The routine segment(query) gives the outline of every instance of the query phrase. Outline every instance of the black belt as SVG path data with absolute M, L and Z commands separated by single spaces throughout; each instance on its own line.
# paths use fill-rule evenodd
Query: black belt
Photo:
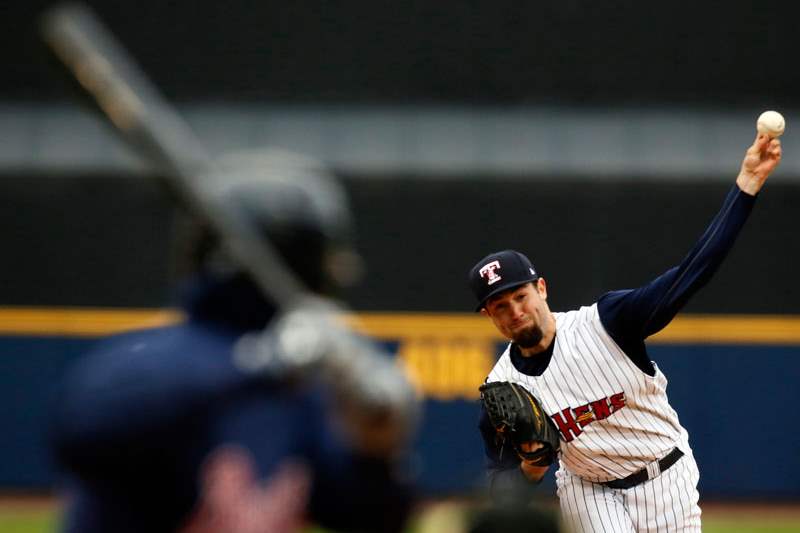
M 613 489 L 627 489 L 638 485 L 656 477 L 676 463 L 684 454 L 680 449 L 674 448 L 671 452 L 661 459 L 651 465 L 653 466 L 657 465 L 658 469 L 646 467 L 624 478 L 600 483 Z

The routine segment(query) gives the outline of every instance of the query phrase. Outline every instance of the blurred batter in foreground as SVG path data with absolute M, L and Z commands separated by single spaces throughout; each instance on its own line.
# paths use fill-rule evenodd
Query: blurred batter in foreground
M 294 531 L 308 522 L 343 531 L 401 531 L 412 504 L 410 486 L 397 475 L 396 458 L 408 437 L 389 415 L 347 408 L 347 399 L 314 376 L 313 368 L 297 375 L 258 371 L 257 354 L 247 353 L 248 339 L 269 343 L 271 336 L 291 337 L 299 332 L 284 329 L 271 334 L 268 328 L 277 321 L 277 308 L 265 299 L 243 269 L 227 256 L 213 232 L 202 230 L 193 248 L 195 272 L 183 288 L 182 307 L 188 319 L 179 325 L 129 333 L 106 340 L 70 370 L 54 413 L 53 442 L 56 458 L 64 474 L 63 486 L 67 504 L 63 531 L 79 533 L 106 532 L 218 532 L 243 533 Z M 340 247 L 347 244 L 351 221 L 343 191 L 315 162 L 282 154 L 258 160 L 258 168 L 227 173 L 220 192 L 260 229 L 303 283 L 319 294 L 336 282 L 336 269 L 342 270 Z

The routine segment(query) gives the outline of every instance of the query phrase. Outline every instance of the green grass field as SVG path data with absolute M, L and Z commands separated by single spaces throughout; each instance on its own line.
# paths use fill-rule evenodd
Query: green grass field
M 57 521 L 57 515 L 54 510 L 34 509 L 26 509 L 0 508 L 0 532 L 5 533 L 42 533 L 56 531 Z
M 704 521 L 703 531 L 706 533 L 783 533 L 796 532 L 800 531 L 800 520 L 785 520 L 765 521 L 755 518 L 745 519 L 727 520 L 723 518 L 710 518 Z
M 704 511 L 703 529 L 704 533 L 795 533 L 800 532 L 800 506 L 793 512 L 787 512 L 784 507 L 774 512 L 767 507 L 761 507 L 743 510 L 739 505 L 729 507 L 717 505 L 712 509 Z M 0 533 L 48 533 L 56 531 L 58 517 L 56 508 L 51 505 L 36 505 L 24 504 L 17 506 L 10 504 L 0 505 Z M 320 530 L 315 530 L 306 533 L 315 533 Z M 413 529 L 410 533 L 416 533 Z

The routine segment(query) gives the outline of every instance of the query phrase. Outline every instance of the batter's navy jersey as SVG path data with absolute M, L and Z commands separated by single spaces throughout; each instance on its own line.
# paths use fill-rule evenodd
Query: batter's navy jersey
M 63 529 L 71 533 L 176 531 L 198 507 L 202 479 L 212 452 L 230 447 L 248 451 L 258 483 L 268 480 L 288 461 L 298 461 L 309 467 L 313 479 L 308 498 L 307 517 L 323 526 L 350 531 L 395 531 L 401 528 L 412 502 L 409 487 L 396 479 L 390 462 L 357 452 L 332 426 L 330 400 L 325 390 L 313 381 L 296 386 L 249 373 L 235 366 L 232 354 L 238 339 L 248 331 L 261 331 L 274 313 L 248 280 L 200 280 L 188 294 L 185 324 L 124 334 L 105 341 L 72 368 L 63 384 L 55 412 L 52 436 L 57 461 L 63 472 L 69 502 Z

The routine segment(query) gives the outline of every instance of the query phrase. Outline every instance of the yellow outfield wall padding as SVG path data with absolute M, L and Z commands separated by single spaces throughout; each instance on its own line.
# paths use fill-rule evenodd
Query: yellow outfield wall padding
M 649 343 L 656 344 L 679 343 L 704 344 L 800 344 L 800 316 L 792 315 L 682 315 L 675 318 L 665 329 L 648 339 Z M 503 340 L 488 319 L 482 316 L 469 314 L 383 313 L 366 313 L 353 316 L 350 320 L 354 327 L 366 333 L 388 338 L 416 337 L 420 336 Z
M 178 311 L 170 309 L 119 309 L 97 308 L 40 308 L 6 307 L 0 309 L 0 334 L 7 335 L 52 336 L 97 337 L 138 329 L 168 325 L 182 320 L 182 314 Z
M 0 335 L 99 337 L 136 329 L 173 324 L 183 319 L 182 312 L 172 309 L 58 308 L 0 307 Z M 651 338 L 650 343 L 733 344 L 800 344 L 800 315 L 680 315 L 668 327 Z M 357 330 L 368 335 L 386 339 L 444 339 L 472 341 L 503 341 L 488 319 L 477 314 L 437 313 L 414 313 L 375 312 L 349 314 L 344 319 Z

